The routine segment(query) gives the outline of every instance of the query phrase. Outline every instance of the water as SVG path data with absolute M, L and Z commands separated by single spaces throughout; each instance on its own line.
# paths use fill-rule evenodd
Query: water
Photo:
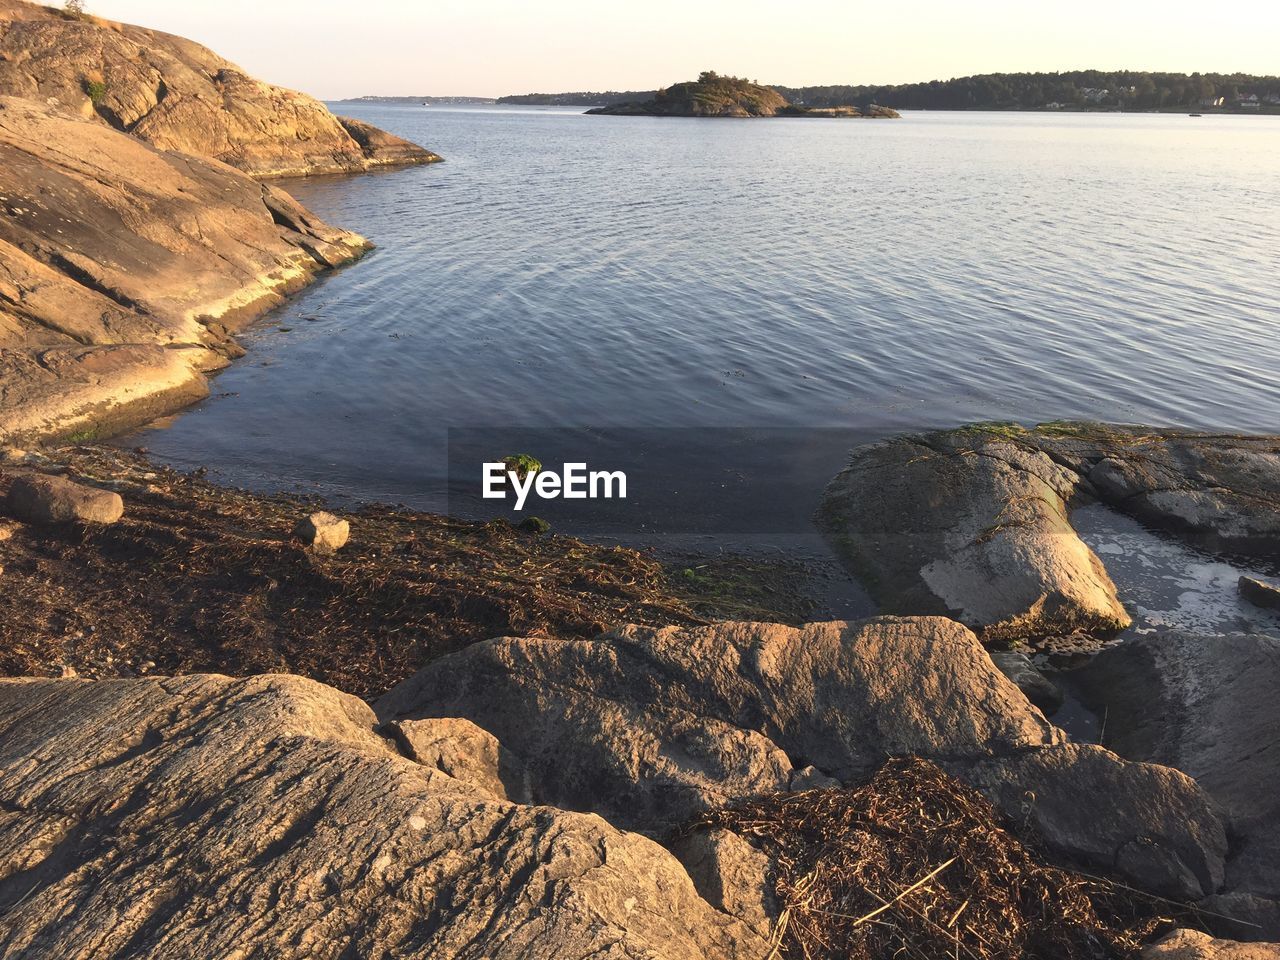
M 590 437 L 612 437 L 602 457 L 623 447 L 612 428 L 840 428 L 806 458 L 805 477 L 775 478 L 780 448 L 767 439 L 715 452 L 719 434 L 686 430 L 662 455 L 696 513 L 721 496 L 717 469 L 750 491 L 761 514 L 786 501 L 805 514 L 853 441 L 974 420 L 1081 418 L 1267 432 L 1280 426 L 1280 117 L 913 113 L 901 121 L 697 120 L 591 117 L 560 110 L 447 109 L 344 104 L 339 108 L 438 150 L 448 163 L 360 177 L 292 181 L 285 186 L 325 219 L 368 234 L 380 249 L 299 296 L 246 338 L 251 354 L 217 378 L 214 398 L 143 440 L 158 458 L 252 487 L 294 487 L 442 510 L 447 504 L 445 440 L 448 427 L 566 428 L 534 452 L 545 462 L 593 458 Z M 483 511 L 474 499 L 452 501 L 461 513 Z

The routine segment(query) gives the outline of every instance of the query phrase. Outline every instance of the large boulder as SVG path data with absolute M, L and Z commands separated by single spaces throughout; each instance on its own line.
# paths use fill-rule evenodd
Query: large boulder
M 1106 716 L 1106 745 L 1123 757 L 1173 766 L 1193 777 L 1223 811 L 1234 843 L 1225 871 L 1225 892 L 1271 901 L 1276 905 L 1264 935 L 1280 939 L 1280 791 L 1280 699 L 1280 637 L 1263 633 L 1210 636 L 1171 632 L 1140 637 L 1101 654 L 1072 677 L 1089 704 Z M 1263 904 L 1255 904 L 1249 912 L 1267 914 Z
M 684 869 L 668 852 L 647 839 L 615 829 L 597 817 L 513 804 L 403 756 L 374 730 L 375 717 L 363 702 L 314 682 L 283 675 L 233 680 L 196 675 L 180 679 L 108 681 L 0 681 L 0 958 L 57 957 L 61 960 L 259 956 L 303 960 L 483 957 L 529 960 L 559 958 L 755 960 L 769 952 L 765 940 L 699 897 Z
M 1101 562 L 1070 527 L 1069 509 L 1078 504 L 1098 501 L 1201 546 L 1280 561 L 1280 437 L 1237 436 L 1080 422 L 1054 422 L 1027 429 L 1014 424 L 984 424 L 871 444 L 854 450 L 849 465 L 828 487 L 818 519 L 851 573 L 868 587 L 886 612 L 901 614 L 949 614 L 974 627 L 990 642 L 1036 642 L 1064 634 L 1102 637 L 1128 625 L 1129 619 Z
M 616 825 L 661 836 L 694 814 L 751 796 L 793 789 L 818 771 L 846 783 L 863 782 L 889 756 L 911 755 L 934 759 L 993 798 L 1017 822 L 1032 821 L 1051 847 L 1126 875 L 1143 887 L 1183 898 L 1200 898 L 1219 889 L 1227 846 L 1225 834 L 1206 797 L 1191 779 L 1166 768 L 1123 761 L 1101 748 L 1072 746 L 995 666 L 973 632 L 945 618 L 884 618 L 855 623 L 814 624 L 803 628 L 743 623 L 693 628 L 627 627 L 588 641 L 504 638 L 481 643 L 430 664 L 374 705 L 383 721 L 462 716 L 496 736 L 527 773 L 535 801 L 600 813 Z M 1028 808 L 1026 791 L 1040 798 Z
M 1227 843 L 1224 831 L 1203 791 L 1186 774 L 1162 765 L 1129 763 L 1097 745 L 1072 743 L 994 760 L 944 762 L 946 770 L 990 796 L 1015 822 L 1034 825 L 1057 851 L 1140 880 L 1145 891 L 1177 899 L 1195 898 L 1218 890 L 1223 882 Z
M 101 432 L 140 421 L 207 394 L 204 373 L 224 364 L 229 331 L 281 301 L 319 271 L 350 261 L 369 247 L 363 238 L 324 224 L 282 192 L 216 162 L 158 150 L 102 124 L 68 117 L 43 104 L 0 96 L 0 442 L 60 433 Z
M 441 159 L 427 150 L 364 123 L 348 126 L 312 97 L 262 82 L 197 43 L 161 32 L 86 16 L 76 17 L 20 0 L 0 0 L 0 94 L 37 100 L 69 113 L 131 134 L 163 150 L 174 150 L 219 160 L 255 176 L 283 176 L 360 171 L 381 165 L 430 163 Z
M 111 524 L 120 519 L 124 511 L 124 504 L 120 495 L 114 492 L 81 484 L 64 477 L 38 474 L 25 474 L 17 477 L 11 483 L 5 503 L 7 512 L 18 519 L 31 523 L 42 524 L 84 523 Z
M 1071 528 L 1067 506 L 1076 493 L 1080 477 L 1045 454 L 988 431 L 974 429 L 899 439 L 856 448 L 846 469 L 828 485 L 820 514 L 822 526 L 853 574 L 867 584 L 885 612 L 900 614 L 942 614 L 952 616 L 983 634 L 989 641 L 1030 642 L 1071 633 L 1111 634 L 1131 623 L 1100 560 Z
M 817 623 L 801 629 L 769 624 L 725 624 L 696 629 L 628 627 L 589 641 L 564 641 L 547 638 L 505 638 L 478 644 L 431 664 L 376 703 L 383 720 L 463 715 L 490 732 L 528 766 L 534 799 L 570 809 L 592 810 L 627 828 L 654 830 L 751 794 L 789 789 L 794 776 L 810 765 L 846 783 L 868 777 L 891 753 L 929 756 L 1005 754 L 1057 742 L 1060 735 L 995 668 L 967 629 L 944 619 L 898 620 L 886 618 L 854 625 Z

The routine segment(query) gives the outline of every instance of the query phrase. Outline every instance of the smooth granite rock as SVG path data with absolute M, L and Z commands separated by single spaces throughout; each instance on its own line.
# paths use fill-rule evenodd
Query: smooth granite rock
M 143 421 L 208 395 L 204 374 L 225 364 L 229 333 L 307 283 L 316 272 L 353 260 L 369 246 L 363 238 L 324 224 L 282 192 L 216 162 L 155 149 L 108 126 L 65 116 L 32 101 L 0 97 L 0 443 L 76 433 L 96 434 Z
M 0 0 L 0 94 L 28 98 L 69 114 L 128 133 L 157 147 L 219 160 L 252 175 L 266 177 L 364 171 L 376 165 L 429 163 L 441 159 L 428 150 L 361 123 L 354 132 L 313 97 L 262 82 L 195 42 L 161 32 L 93 17 L 68 17 L 56 10 L 17 0 Z
M 856 449 L 844 471 L 827 487 L 820 516 L 822 526 L 853 574 L 865 583 L 887 613 L 951 615 L 993 640 L 1029 642 L 1078 631 L 1110 635 L 1131 623 L 1100 560 L 1071 528 L 1067 506 L 1076 493 L 1080 477 L 1042 453 L 977 429 L 890 440 Z
M 1205 549 L 1250 555 L 1280 563 L 1280 437 L 1226 435 L 1084 422 L 1053 422 L 1029 429 L 1013 424 L 985 424 L 886 441 L 855 449 L 849 466 L 828 485 L 818 521 L 853 576 L 865 584 L 886 612 L 905 615 L 944 614 L 961 619 L 994 643 L 1011 641 L 1060 646 L 1064 635 L 1098 641 L 1130 623 L 1102 563 L 1070 527 L 1070 507 L 1098 501 Z

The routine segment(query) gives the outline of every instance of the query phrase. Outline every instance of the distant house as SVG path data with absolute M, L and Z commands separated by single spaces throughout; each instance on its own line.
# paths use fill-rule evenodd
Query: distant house
M 1066 105 L 1060 102 L 1054 101 L 1045 104 L 1045 109 L 1050 110 L 1060 110 L 1064 109 Z

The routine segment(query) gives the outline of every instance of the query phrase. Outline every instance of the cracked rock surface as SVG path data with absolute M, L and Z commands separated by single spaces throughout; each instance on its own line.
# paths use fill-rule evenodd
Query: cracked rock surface
M 463 716 L 495 736 L 524 769 L 534 801 L 599 813 L 616 825 L 661 837 L 688 817 L 731 801 L 791 788 L 793 772 L 808 765 L 845 783 L 861 783 L 889 756 L 912 755 L 934 760 L 985 792 L 1017 822 L 1031 821 L 1055 850 L 1125 875 L 1146 889 L 1195 900 L 1219 890 L 1227 839 L 1207 796 L 1191 779 L 1174 770 L 1120 759 L 1103 748 L 1069 743 L 994 665 L 975 635 L 961 625 L 943 618 L 881 618 L 855 623 L 826 623 L 794 628 L 771 624 L 733 623 L 693 628 L 625 628 L 588 641 L 505 638 L 478 644 L 430 664 L 374 705 L 383 721 Z
M 374 730 L 375 716 L 363 702 L 307 679 L 279 675 L 237 680 L 214 676 L 118 681 L 7 680 L 0 683 L 0 958 L 57 957 L 63 960 L 269 956 L 287 958 L 491 957 L 496 958 L 760 958 L 768 945 L 747 927 L 701 900 L 677 859 L 649 839 L 617 830 L 596 816 L 517 805 L 405 757 Z

